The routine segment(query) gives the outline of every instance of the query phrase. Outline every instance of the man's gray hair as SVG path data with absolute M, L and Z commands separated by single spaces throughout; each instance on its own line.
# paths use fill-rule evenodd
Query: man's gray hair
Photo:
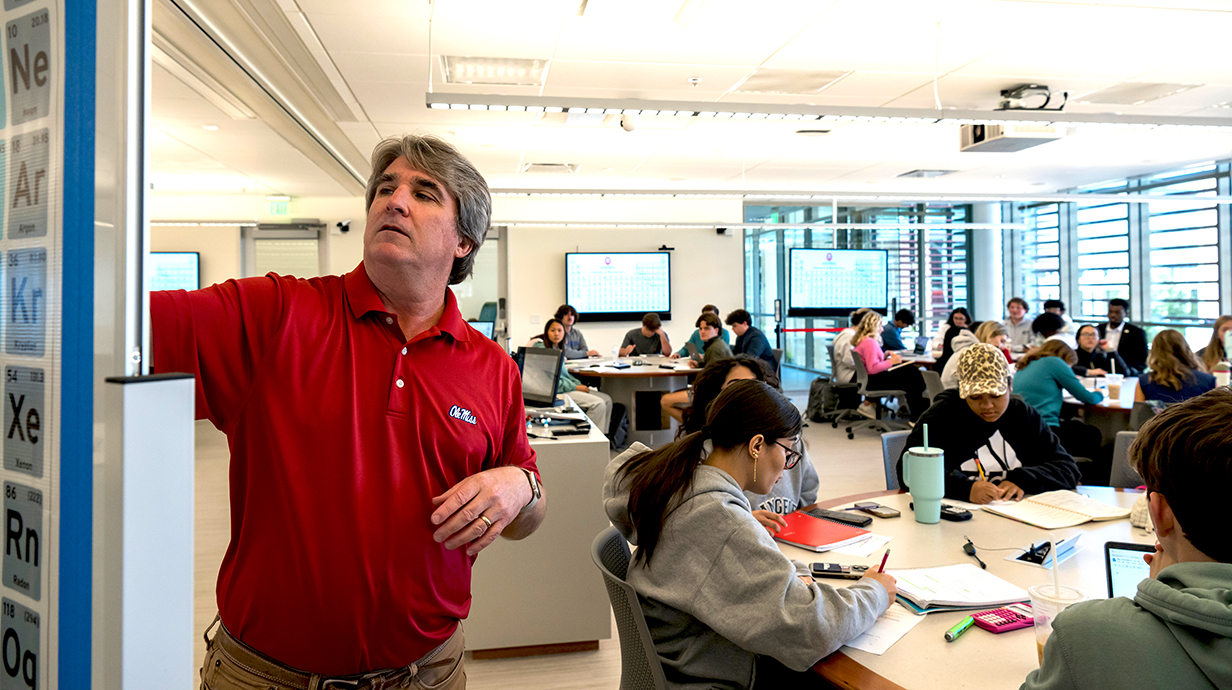
M 476 254 L 486 238 L 490 223 L 491 207 L 491 196 L 485 180 L 479 172 L 454 146 L 435 136 L 406 135 L 388 138 L 379 143 L 372 154 L 372 170 L 367 185 L 365 210 L 369 210 L 373 202 L 380 177 L 398 157 L 405 157 L 410 166 L 438 180 L 455 199 L 458 237 L 471 241 L 473 248 L 466 257 L 455 258 L 449 279 L 449 285 L 460 283 L 471 275 Z

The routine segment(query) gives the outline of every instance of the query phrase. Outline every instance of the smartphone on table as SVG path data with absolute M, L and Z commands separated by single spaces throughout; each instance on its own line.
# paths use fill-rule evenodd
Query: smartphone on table
M 873 502 L 860 502 L 854 504 L 854 508 L 861 511 L 880 518 L 891 518 L 900 516 L 901 512 L 895 509 Z
M 815 578 L 826 578 L 859 579 L 863 576 L 868 567 L 864 565 L 844 565 L 833 563 L 827 563 L 815 562 L 809 565 L 811 574 Z

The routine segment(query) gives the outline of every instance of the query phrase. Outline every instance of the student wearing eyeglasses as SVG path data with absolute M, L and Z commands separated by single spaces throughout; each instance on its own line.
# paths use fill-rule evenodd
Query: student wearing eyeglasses
M 745 492 L 767 493 L 793 459 L 788 454 L 802 424 L 799 412 L 787 398 L 763 382 L 741 380 L 728 385 L 708 408 L 703 428 L 653 452 L 638 444 L 613 460 L 607 468 L 604 486 L 604 509 L 620 533 L 638 546 L 625 579 L 637 592 L 669 688 L 780 688 L 803 683 L 796 676 L 868 629 L 895 598 L 896 584 L 892 576 L 871 571 L 850 587 L 838 588 L 812 582 L 803 563 L 788 560 L 753 514 Z

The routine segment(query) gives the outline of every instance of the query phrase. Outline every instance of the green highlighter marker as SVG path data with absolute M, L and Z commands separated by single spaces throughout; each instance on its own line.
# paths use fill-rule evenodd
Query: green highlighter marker
M 944 636 L 947 642 L 953 642 L 974 624 L 974 620 L 971 616 L 967 616 L 957 624 L 945 632 Z

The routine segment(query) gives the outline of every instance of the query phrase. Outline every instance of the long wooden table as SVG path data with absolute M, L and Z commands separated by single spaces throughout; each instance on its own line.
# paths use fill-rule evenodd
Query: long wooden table
M 626 406 L 630 418 L 629 442 L 638 441 L 652 448 L 671 442 L 675 432 L 675 421 L 661 411 L 660 400 L 662 394 L 685 388 L 700 369 L 666 369 L 659 365 L 684 366 L 686 359 L 673 360 L 661 355 L 637 356 L 567 361 L 569 372 L 587 382 L 597 382 L 601 390 L 611 396 L 613 400 Z M 616 371 L 609 368 L 616 362 L 632 365 Z
M 996 635 L 975 628 L 953 643 L 944 642 L 944 632 L 968 614 L 960 612 L 930 614 L 881 657 L 847 647 L 821 660 L 813 669 L 829 686 L 873 690 L 921 690 L 962 688 L 1017 689 L 1027 674 L 1038 666 L 1033 633 L 1029 628 Z M 915 522 L 907 494 L 883 490 L 819 502 L 820 507 L 841 508 L 863 500 L 873 500 L 901 510 L 902 518 L 877 519 L 868 527 L 875 533 L 893 537 L 887 569 L 940 566 L 975 561 L 961 549 L 970 536 L 989 572 L 1023 588 L 1051 580 L 1051 571 L 1025 564 L 1003 560 L 1013 552 L 982 550 L 986 548 L 1021 547 L 1048 537 L 1046 530 L 978 510 L 969 521 L 926 525 Z M 1055 532 L 1058 538 L 1082 532 L 1076 555 L 1060 564 L 1060 581 L 1083 591 L 1088 600 L 1107 597 L 1102 544 L 1108 540 L 1154 544 L 1154 534 L 1131 526 L 1127 519 L 1085 524 Z M 806 562 L 822 561 L 877 566 L 882 552 L 863 559 L 833 554 L 829 556 L 781 544 L 785 555 Z M 1130 507 L 1141 492 L 1100 487 L 1079 487 L 1079 492 L 1103 502 Z M 840 587 L 848 581 L 825 580 Z

